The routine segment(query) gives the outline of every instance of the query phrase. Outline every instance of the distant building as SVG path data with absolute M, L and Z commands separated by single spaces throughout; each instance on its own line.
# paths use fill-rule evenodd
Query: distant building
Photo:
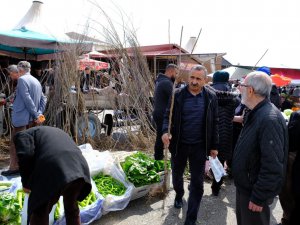
M 232 64 L 223 57 L 224 55 L 225 57 L 226 53 L 208 53 L 204 54 L 204 53 L 202 54 L 197 54 L 197 55 L 200 59 L 202 63 L 207 69 L 209 74 L 214 72 L 218 70 L 221 70 L 225 68 L 230 67 Z

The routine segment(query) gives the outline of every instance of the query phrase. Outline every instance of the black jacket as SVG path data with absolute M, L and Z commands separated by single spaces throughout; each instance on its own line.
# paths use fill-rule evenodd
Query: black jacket
M 298 152 L 300 148 L 300 109 L 299 111 L 293 112 L 290 116 L 289 122 L 288 124 L 289 142 L 289 152 Z
M 218 114 L 219 120 L 218 124 L 219 132 L 218 158 L 222 161 L 229 160 L 231 160 L 232 156 L 233 133 L 233 122 L 232 122 L 235 112 L 236 107 L 237 107 L 239 102 L 238 95 L 228 91 L 220 91 L 220 89 L 219 89 L 215 91 L 217 96 L 218 102 Z M 213 86 L 211 86 L 215 88 L 217 87 Z
M 67 133 L 57 128 L 44 126 L 39 126 L 17 133 L 14 139 L 18 156 L 21 178 L 23 187 L 30 189 L 31 193 L 29 197 L 28 214 L 30 216 L 34 210 L 51 199 L 56 195 L 59 194 L 65 185 L 79 178 L 83 178 L 86 183 L 78 198 L 81 202 L 89 193 L 91 189 L 91 185 L 89 169 L 88 165 L 81 152 L 77 146 Z
M 288 126 L 289 138 L 289 151 L 292 152 L 297 152 L 297 156 L 296 157 L 293 165 L 292 176 L 292 186 L 294 193 L 298 196 L 300 196 L 300 156 L 299 152 L 300 146 L 300 135 L 299 137 L 300 131 L 300 110 L 295 112 L 291 114 Z
M 212 88 L 208 86 L 204 86 L 205 94 L 205 118 L 206 118 L 205 122 L 206 140 L 205 139 L 206 145 L 206 150 L 208 156 L 211 151 L 209 150 L 218 149 L 219 138 L 218 129 L 218 106 L 216 94 Z M 170 144 L 169 149 L 172 154 L 176 154 L 178 149 L 178 144 L 180 143 L 181 133 L 181 119 L 183 104 L 185 98 L 188 91 L 188 86 L 183 88 L 176 91 L 174 98 L 174 105 L 172 115 L 171 132 L 172 138 Z M 164 116 L 163 127 L 163 133 L 167 133 L 169 125 L 170 103 Z
M 232 171 L 236 187 L 244 194 L 250 196 L 250 200 L 254 203 L 258 205 L 269 202 L 269 200 L 274 198 L 279 193 L 284 182 L 286 170 L 288 150 L 288 135 L 286 123 L 280 111 L 267 99 L 259 103 L 253 110 L 249 112 L 234 151 L 232 166 Z
M 272 88 L 270 94 L 270 101 L 279 109 L 281 106 L 281 102 L 279 92 L 277 87 L 275 86 L 277 85 L 272 85 Z
M 165 75 L 160 73 L 157 78 L 155 82 L 155 87 L 154 102 L 154 106 L 153 117 L 155 121 L 160 120 L 162 121 L 164 116 L 164 114 L 168 105 L 169 99 L 172 94 L 173 87 L 173 83 L 171 79 Z

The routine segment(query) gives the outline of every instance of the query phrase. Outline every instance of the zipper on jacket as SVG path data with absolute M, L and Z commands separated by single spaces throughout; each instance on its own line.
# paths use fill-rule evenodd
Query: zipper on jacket
M 206 146 L 206 156 L 208 156 L 211 154 L 208 154 L 208 144 L 207 146 L 208 138 L 208 134 L 207 136 L 208 130 L 207 131 L 208 123 L 208 111 L 210 107 L 211 103 L 211 99 L 209 99 L 209 101 L 206 113 L 206 126 L 205 124 L 206 128 L 206 135 L 205 133 L 206 139 L 206 144 L 205 142 Z

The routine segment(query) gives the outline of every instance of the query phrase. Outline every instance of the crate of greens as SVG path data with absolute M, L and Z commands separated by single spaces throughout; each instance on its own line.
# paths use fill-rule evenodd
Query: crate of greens
M 155 160 L 151 158 L 142 152 L 138 152 L 134 154 L 126 157 L 124 162 L 120 163 L 121 167 L 126 175 L 126 177 L 134 186 L 134 188 L 131 199 L 132 200 L 142 197 L 148 194 L 150 190 L 153 185 L 161 182 L 161 177 L 163 177 L 162 172 L 164 169 L 164 161 L 160 160 Z M 168 165 L 169 168 L 169 162 Z

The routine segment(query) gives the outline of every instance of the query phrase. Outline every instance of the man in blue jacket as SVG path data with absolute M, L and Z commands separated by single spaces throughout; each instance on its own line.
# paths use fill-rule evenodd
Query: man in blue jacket
M 288 150 L 288 135 L 286 123 L 280 111 L 270 102 L 269 97 L 272 86 L 272 80 L 265 72 L 256 71 L 247 75 L 243 83 L 240 84 L 240 90 L 242 98 L 242 104 L 244 104 L 251 110 L 244 119 L 244 126 L 241 132 L 234 151 L 232 166 L 232 171 L 236 188 L 236 216 L 238 225 L 270 225 L 270 210 L 269 206 L 272 202 L 275 196 L 279 194 L 284 182 L 286 170 Z
M 157 160 L 162 160 L 164 155 L 163 152 L 164 147 L 161 139 L 162 133 L 162 127 L 164 114 L 166 110 L 170 96 L 172 95 L 173 85 L 177 72 L 178 74 L 178 69 L 177 65 L 173 64 L 169 64 L 166 68 L 165 74 L 159 73 L 157 78 L 155 82 L 154 106 L 153 117 L 154 122 L 155 120 L 156 128 L 156 140 L 154 150 L 154 158 Z
M 218 106 L 217 97 L 213 88 L 205 85 L 207 72 L 205 67 L 198 65 L 192 68 L 188 80 L 188 85 L 177 92 L 174 97 L 174 107 L 172 113 L 172 124 L 169 124 L 170 106 L 167 108 L 163 123 L 163 134 L 162 139 L 165 146 L 168 147 L 171 153 L 172 177 L 173 185 L 176 195 L 174 203 L 174 207 L 179 209 L 183 207 L 184 186 L 183 185 L 183 175 L 188 159 L 189 163 L 191 176 L 190 190 L 188 202 L 188 207 L 185 221 L 185 225 L 195 225 L 197 220 L 197 216 L 204 190 L 203 184 L 205 169 L 205 163 L 208 155 L 215 158 L 218 153 L 217 149 L 218 141 Z M 171 126 L 171 134 L 168 134 L 168 127 Z
M 28 128 L 42 123 L 44 121 L 40 120 L 40 117 L 44 112 L 47 100 L 42 91 L 42 87 L 39 81 L 30 74 L 31 66 L 29 62 L 25 61 L 20 61 L 17 66 L 19 73 L 18 83 L 16 89 L 16 94 L 15 98 L 13 102 L 12 117 L 12 125 L 13 127 L 11 135 L 10 152 L 10 162 L 9 169 L 1 173 L 2 175 L 7 176 L 17 175 L 19 172 L 19 168 L 17 159 L 15 146 L 12 140 L 16 133 L 20 131 L 24 130 Z

